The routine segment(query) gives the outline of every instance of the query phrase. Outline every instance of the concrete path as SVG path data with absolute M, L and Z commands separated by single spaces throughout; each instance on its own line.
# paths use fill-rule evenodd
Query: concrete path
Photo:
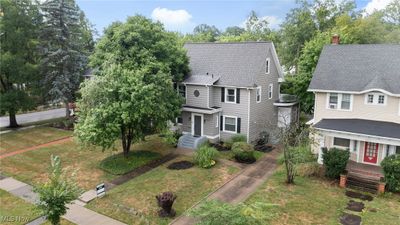
M 65 108 L 62 108 L 58 109 L 54 109 L 45 111 L 22 114 L 16 115 L 17 122 L 21 125 L 22 124 L 40 121 L 52 119 L 56 118 L 60 118 L 65 116 Z M 0 127 L 5 127 L 9 126 L 9 117 L 7 116 L 2 116 L 4 117 L 0 117 Z
M 78 200 L 68 205 L 68 212 L 62 217 L 76 224 L 81 225 L 94 225 L 92 224 L 101 225 L 126 225 L 123 223 L 118 221 L 111 218 L 98 213 L 84 207 L 85 203 Z M 12 178 L 7 178 L 1 177 L 4 178 L 0 180 L 0 188 L 12 194 L 29 202 L 34 204 L 38 202 L 39 198 L 37 194 L 32 191 L 32 186 L 16 180 Z M 40 219 L 37 221 L 40 222 Z
M 266 154 L 254 164 L 250 165 L 246 167 L 235 177 L 223 185 L 218 189 L 205 198 L 209 200 L 213 199 L 215 200 L 219 200 L 223 202 L 235 204 L 243 201 L 247 199 L 250 195 L 256 191 L 258 187 L 262 184 L 272 175 L 275 170 L 277 166 L 277 158 L 280 153 L 277 149 Z M 172 225 L 186 225 L 195 224 L 195 220 L 192 218 L 184 215 L 179 217 L 175 220 L 170 223 Z M 200 202 L 192 207 L 193 208 L 200 204 Z

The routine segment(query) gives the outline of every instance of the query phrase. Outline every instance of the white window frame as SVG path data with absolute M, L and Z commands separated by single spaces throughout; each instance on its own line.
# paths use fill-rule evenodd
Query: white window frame
M 270 58 L 266 58 L 266 62 L 265 63 L 266 67 L 265 72 L 266 74 L 270 74 L 270 65 L 271 61 Z
M 345 150 L 349 149 L 351 152 L 351 148 L 352 146 L 351 147 L 352 142 L 351 144 L 351 139 L 347 138 L 336 137 L 332 137 L 332 146 L 338 148 L 343 149 L 347 149 Z M 335 143 L 335 138 L 345 139 L 349 140 L 349 146 L 347 147 L 337 145 L 333 144 Z
M 371 92 L 366 94 L 365 95 L 365 104 L 368 105 L 374 105 L 385 106 L 387 103 L 387 98 L 388 96 L 386 94 L 378 92 Z M 383 96 L 384 97 L 384 101 L 383 103 L 379 103 L 379 96 Z M 371 103 L 368 101 L 371 94 L 373 97 L 373 102 Z
M 268 89 L 268 99 L 272 99 L 273 97 L 273 84 L 271 84 L 273 83 L 269 84 Z
M 236 88 L 225 88 L 225 102 L 227 103 L 236 104 L 237 91 Z M 228 90 L 234 90 L 234 101 L 229 101 L 228 96 Z
M 176 124 L 181 125 L 183 124 L 183 118 L 181 114 L 180 116 L 179 115 L 176 119 Z M 179 116 L 180 117 L 182 118 L 182 123 L 179 123 L 178 120 Z
M 261 102 L 262 96 L 262 88 L 260 85 L 258 88 L 257 86 L 256 93 L 256 102 L 259 103 Z M 259 100 L 258 98 L 259 96 Z
M 237 131 L 237 116 L 232 116 L 224 115 L 223 118 L 223 131 L 229 133 L 235 133 L 236 135 Z M 233 118 L 235 121 L 235 131 L 226 130 L 225 128 L 226 118 Z
M 214 127 L 219 128 L 219 121 L 220 123 L 219 118 L 220 117 L 217 113 L 216 118 L 216 126 Z
M 349 111 L 352 111 L 353 107 L 353 94 L 343 93 L 338 93 L 332 92 L 327 94 L 326 107 L 329 110 Z M 343 109 L 342 106 L 342 102 L 343 94 L 348 95 L 350 95 L 350 104 L 349 109 Z M 337 103 L 336 108 L 330 108 L 330 96 L 333 94 L 337 94 Z

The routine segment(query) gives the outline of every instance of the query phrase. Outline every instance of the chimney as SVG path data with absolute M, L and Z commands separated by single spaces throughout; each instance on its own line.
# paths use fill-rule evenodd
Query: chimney
M 330 42 L 334 45 L 336 45 L 340 44 L 340 38 L 338 34 L 334 34 L 332 37 L 332 41 Z

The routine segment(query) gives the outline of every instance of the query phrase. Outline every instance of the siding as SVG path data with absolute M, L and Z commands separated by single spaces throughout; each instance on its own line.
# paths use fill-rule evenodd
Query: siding
M 208 92 L 208 88 L 205 86 L 191 85 L 187 85 L 186 88 L 186 105 L 198 107 L 207 108 L 207 104 L 209 96 Z M 194 95 L 194 91 L 197 90 L 198 90 L 200 94 L 198 97 L 195 97 Z
M 365 94 L 357 95 L 353 95 L 353 104 L 352 111 L 335 110 L 331 109 L 327 109 L 327 93 L 315 93 L 315 105 L 314 122 L 316 123 L 322 119 L 327 118 L 354 118 L 361 119 L 382 121 L 400 123 L 399 109 L 400 99 L 399 97 L 394 97 L 386 95 L 387 100 L 386 105 L 369 105 L 365 104 Z
M 191 133 L 191 113 L 189 112 L 182 112 L 182 130 L 183 132 L 187 132 Z
M 248 94 L 246 89 L 240 89 L 240 103 L 238 104 L 231 103 L 221 102 L 221 88 L 219 87 L 212 87 L 213 99 L 213 106 L 221 107 L 222 109 L 221 115 L 231 116 L 235 116 L 241 118 L 241 133 L 239 134 L 247 135 L 248 115 L 247 116 L 248 106 Z M 226 140 L 230 138 L 235 135 L 234 133 L 230 133 L 222 131 L 221 132 L 221 140 Z
M 279 76 L 277 68 L 272 56 L 271 50 L 269 48 L 268 52 L 268 56 L 270 59 L 270 73 L 268 74 L 265 73 L 266 65 L 264 64 L 259 74 L 256 78 L 256 84 L 262 87 L 261 95 L 262 95 L 260 104 L 256 102 L 256 89 L 250 91 L 250 121 L 249 140 L 253 141 L 259 137 L 259 133 L 263 131 L 267 131 L 270 135 L 271 139 L 276 129 L 278 121 L 278 111 L 277 107 L 272 104 L 279 99 L 279 89 L 278 80 Z M 272 99 L 268 99 L 268 87 L 271 82 L 273 85 L 273 95 Z

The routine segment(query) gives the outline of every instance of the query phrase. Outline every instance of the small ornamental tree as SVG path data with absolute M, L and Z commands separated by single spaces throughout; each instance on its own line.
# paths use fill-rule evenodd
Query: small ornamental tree
M 350 156 L 350 152 L 348 150 L 344 150 L 336 148 L 332 148 L 328 150 L 327 148 L 322 148 L 323 154 L 323 163 L 325 167 L 325 176 L 329 178 L 336 179 L 340 177 L 340 174 L 344 172 L 346 168 L 346 166 Z
M 386 185 L 387 190 L 394 192 L 400 192 L 400 154 L 396 154 L 385 158 L 381 163 L 382 168 L 384 173 Z
M 44 184 L 37 187 L 35 187 L 34 191 L 39 194 L 39 200 L 38 206 L 43 212 L 43 213 L 52 224 L 56 225 L 60 224 L 60 217 L 66 213 L 68 209 L 66 205 L 70 203 L 77 198 L 78 198 L 81 193 L 81 189 L 77 186 L 76 182 L 67 175 L 63 170 L 61 166 L 61 159 L 57 156 L 51 156 L 51 168 L 49 176 L 49 180 Z

